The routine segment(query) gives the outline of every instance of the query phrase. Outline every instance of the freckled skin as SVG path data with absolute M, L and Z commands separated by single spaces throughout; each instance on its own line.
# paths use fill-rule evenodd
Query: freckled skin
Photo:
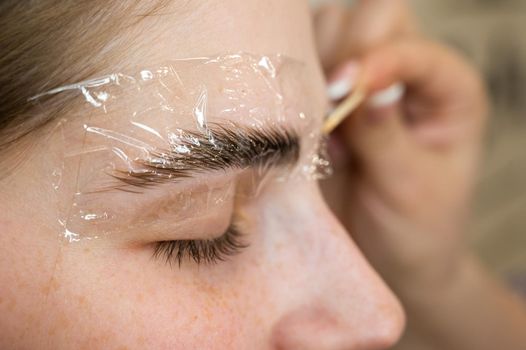
M 403 316 L 397 301 L 368 265 L 347 234 L 327 209 L 314 181 L 292 180 L 286 183 L 273 183 L 243 208 L 243 219 L 249 229 L 245 236 L 250 246 L 240 254 L 218 264 L 197 266 L 194 262 L 171 266 L 152 258 L 152 246 L 129 247 L 124 240 L 114 240 L 110 237 L 70 244 L 61 239 L 56 220 L 45 199 L 53 196 L 49 178 L 35 179 L 34 175 L 49 172 L 46 159 L 49 154 L 36 154 L 38 160 L 19 167 L 16 178 L 0 182 L 0 349 L 312 349 L 380 349 L 388 347 L 397 340 L 403 325 Z M 322 116 L 325 109 L 324 84 L 311 38 L 309 10 L 306 2 L 299 0 L 282 1 L 226 0 L 197 7 L 184 22 L 183 31 L 175 14 L 168 14 L 155 19 L 157 25 L 148 27 L 135 39 L 142 47 L 124 58 L 139 64 L 147 64 L 152 52 L 165 60 L 175 57 L 173 41 L 177 49 L 176 57 L 192 57 L 229 52 L 280 53 L 305 61 L 309 85 L 302 87 L 319 98 L 311 103 L 309 116 Z

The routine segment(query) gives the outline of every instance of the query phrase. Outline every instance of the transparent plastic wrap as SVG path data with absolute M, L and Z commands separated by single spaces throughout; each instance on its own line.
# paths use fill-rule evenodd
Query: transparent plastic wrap
M 245 53 L 217 56 L 174 60 L 155 67 L 139 69 L 133 74 L 116 73 L 54 89 L 31 98 L 30 102 L 38 106 L 43 98 L 52 98 L 59 94 L 70 94 L 69 98 L 78 99 L 78 106 L 53 128 L 53 136 L 60 139 L 62 155 L 53 170 L 54 188 L 58 196 L 59 220 L 65 239 L 71 242 L 99 237 L 124 230 L 142 230 L 146 240 L 151 234 L 157 237 L 185 225 L 199 231 L 199 216 L 209 215 L 229 219 L 237 196 L 253 197 L 269 181 L 287 181 L 295 177 L 317 180 L 330 172 L 330 166 L 320 146 L 321 135 L 320 116 L 305 116 L 312 97 L 300 95 L 304 67 L 300 62 L 281 56 L 256 56 Z

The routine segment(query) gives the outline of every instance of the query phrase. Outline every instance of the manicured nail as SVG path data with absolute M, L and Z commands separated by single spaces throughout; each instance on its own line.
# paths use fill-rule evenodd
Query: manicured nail
M 351 62 L 343 67 L 337 74 L 338 78 L 329 85 L 327 89 L 327 94 L 329 98 L 333 101 L 337 101 L 342 99 L 348 95 L 352 90 L 355 86 L 359 73 L 359 67 L 357 63 Z
M 381 108 L 390 106 L 395 104 L 401 100 L 405 93 L 405 86 L 401 83 L 396 83 L 385 89 L 375 94 L 370 98 L 368 103 L 370 107 L 377 108 Z
M 327 89 L 328 96 L 331 100 L 336 101 L 340 100 L 349 94 L 352 89 L 354 84 L 350 81 L 346 79 L 342 79 L 344 80 L 337 81 L 329 85 L 328 90 Z

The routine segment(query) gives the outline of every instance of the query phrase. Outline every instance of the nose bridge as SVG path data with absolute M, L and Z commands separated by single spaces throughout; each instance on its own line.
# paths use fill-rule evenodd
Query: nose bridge
M 281 238 L 287 241 L 280 243 L 290 247 L 286 261 L 279 264 L 280 268 L 274 273 L 278 280 L 277 292 L 285 302 L 282 306 L 282 312 L 273 329 L 274 342 L 282 348 L 379 349 L 392 345 L 398 338 L 403 327 L 404 316 L 398 301 L 366 261 L 349 236 L 323 202 L 317 190 L 296 191 L 299 195 L 289 194 L 287 199 L 281 202 L 284 206 L 283 211 L 287 216 L 282 222 Z

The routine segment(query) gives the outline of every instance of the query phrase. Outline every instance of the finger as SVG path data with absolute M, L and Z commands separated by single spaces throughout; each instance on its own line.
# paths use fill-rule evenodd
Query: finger
M 345 39 L 349 22 L 350 11 L 346 5 L 333 3 L 322 6 L 315 11 L 313 18 L 315 40 L 322 67 L 327 71 L 337 64 L 340 55 L 339 51 L 342 43 Z
M 363 54 L 372 48 L 382 44 L 394 38 L 406 36 L 412 36 L 417 33 L 417 29 L 416 20 L 413 15 L 406 0 L 358 0 L 349 19 L 348 39 L 348 54 Z
M 416 23 L 405 0 L 383 0 L 371 1 L 363 0 L 357 2 L 350 10 L 342 4 L 334 4 L 326 5 L 317 10 L 314 17 L 316 40 L 322 63 L 326 71 L 330 71 L 349 58 L 360 56 L 371 48 L 382 44 L 396 37 L 416 34 Z
M 418 39 L 407 39 L 382 46 L 368 53 L 361 62 L 363 82 L 371 93 L 381 90 L 396 83 L 401 82 L 406 85 L 414 100 L 420 101 L 417 107 L 424 109 L 422 114 L 432 113 L 438 115 L 457 116 L 456 112 L 461 106 L 464 111 L 467 103 L 471 104 L 474 118 L 483 114 L 481 109 L 485 104 L 480 102 L 485 100 L 485 89 L 477 72 L 458 55 L 452 51 L 440 45 L 431 42 Z
M 360 167 L 368 176 L 381 182 L 397 178 L 404 173 L 404 169 L 413 152 L 410 138 L 401 116 L 401 111 L 399 103 L 391 106 L 375 107 L 365 106 L 348 120 L 342 127 L 341 133 L 351 153 L 358 161 Z
M 403 82 L 408 89 L 404 102 L 405 116 L 411 123 L 412 134 L 420 143 L 435 147 L 450 147 L 461 143 L 468 144 L 479 140 L 483 133 L 488 108 L 485 88 L 479 75 L 466 61 L 453 51 L 437 44 L 417 39 L 408 39 L 386 45 L 371 51 L 362 61 L 364 83 L 372 93 L 396 82 Z

